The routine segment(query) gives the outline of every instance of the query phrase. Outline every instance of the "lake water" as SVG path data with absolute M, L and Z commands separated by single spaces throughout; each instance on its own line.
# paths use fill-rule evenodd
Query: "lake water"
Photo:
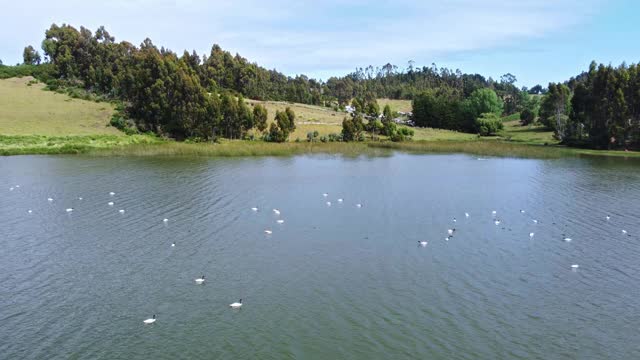
M 479 159 L 463 155 L 396 155 L 385 157 L 352 159 L 335 156 L 305 156 L 285 158 L 193 159 L 54 157 L 0 157 L 0 359 L 90 358 L 119 359 L 145 358 L 278 359 L 628 359 L 640 357 L 640 162 L 622 159 L 571 159 L 559 160 Z M 229 304 L 242 298 L 244 306 L 238 310 L 229 309 Z M 142 321 L 156 314 L 157 323 L 145 326 Z M 206 284 L 198 286 L 193 280 L 204 273 Z M 452 239 L 445 241 L 449 228 L 457 228 Z M 501 223 L 494 225 L 493 209 Z

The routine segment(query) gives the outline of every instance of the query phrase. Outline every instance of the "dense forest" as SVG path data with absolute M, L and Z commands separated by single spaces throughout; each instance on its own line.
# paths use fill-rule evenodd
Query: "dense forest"
M 378 133 L 396 139 L 405 139 L 392 122 L 395 115 L 387 109 L 381 113 L 375 98 L 411 99 L 413 104 L 412 122 L 417 126 L 449 129 L 485 135 L 500 134 L 503 116 L 519 113 L 522 126 L 536 122 L 553 130 L 558 140 L 567 145 L 600 148 L 637 148 L 640 144 L 640 66 L 623 64 L 617 67 L 591 64 L 589 70 L 561 84 L 537 85 L 529 89 L 516 87 L 517 78 L 508 72 L 498 80 L 435 66 L 415 67 L 412 61 L 402 71 L 395 65 L 361 68 L 343 77 L 331 77 L 325 83 L 302 75 L 290 77 L 275 70 L 269 70 L 214 45 L 208 55 L 185 51 L 179 55 L 146 39 L 138 47 L 126 41 L 118 42 L 103 26 L 93 32 L 83 27 L 53 24 L 45 33 L 41 46 L 42 54 L 31 45 L 24 48 L 22 65 L 16 66 L 0 66 L 0 78 L 31 75 L 46 83 L 53 90 L 81 91 L 91 98 L 119 101 L 122 105 L 120 116 L 112 124 L 126 131 L 148 131 L 178 139 L 214 140 L 219 137 L 245 139 L 250 129 L 256 129 L 266 141 L 286 141 L 290 132 L 295 129 L 295 114 L 290 110 L 271 115 L 261 106 L 248 107 L 243 98 L 294 102 L 339 108 L 352 104 L 356 111 L 343 122 L 343 140 L 362 139 L 362 131 L 369 131 L 374 139 Z M 274 121 L 268 126 L 270 115 Z
M 581 74 L 562 84 L 549 83 L 549 90 L 543 99 L 540 109 L 540 122 L 554 130 L 557 138 L 567 145 L 589 147 L 600 149 L 627 148 L 638 148 L 640 144 L 640 64 L 630 65 L 623 64 L 617 67 L 592 62 L 588 71 Z

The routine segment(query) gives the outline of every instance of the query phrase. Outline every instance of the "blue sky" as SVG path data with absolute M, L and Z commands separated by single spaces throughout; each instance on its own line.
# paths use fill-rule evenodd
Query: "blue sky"
M 0 16 L 0 57 L 6 65 L 21 61 L 22 48 L 30 43 L 38 48 L 46 30 L 53 22 L 87 27 L 93 30 L 103 24 L 117 40 L 126 40 L 138 45 L 146 37 L 177 52 L 194 49 L 199 53 L 208 53 L 213 42 L 269 68 L 275 68 L 289 75 L 304 74 L 325 80 L 331 75 L 344 75 L 357 67 L 380 66 L 390 62 L 404 69 L 410 59 L 420 66 L 432 64 L 493 77 L 509 72 L 517 76 L 519 87 L 564 80 L 586 69 L 591 60 L 617 65 L 623 61 L 635 63 L 640 61 L 639 30 L 636 22 L 640 17 L 640 2 L 629 0 L 516 0 L 397 0 L 393 1 L 337 0 L 312 1 L 296 0 L 218 0 L 116 0 L 101 2 L 81 0 L 52 1 L 32 0 L 3 4 Z

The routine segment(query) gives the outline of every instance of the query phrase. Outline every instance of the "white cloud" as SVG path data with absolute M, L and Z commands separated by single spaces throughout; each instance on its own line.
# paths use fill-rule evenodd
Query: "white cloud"
M 277 68 L 290 74 L 299 73 L 323 74 L 338 73 L 371 64 L 375 66 L 390 62 L 403 66 L 411 58 L 419 64 L 430 64 L 434 58 L 466 52 L 513 46 L 523 41 L 552 35 L 589 20 L 602 0 L 490 0 L 414 1 L 406 0 L 369 2 L 362 0 L 337 1 L 253 0 L 222 1 L 174 0 L 118 0 L 98 3 L 76 0 L 53 2 L 37 0 L 28 2 L 13 2 L 5 7 L 4 15 L 0 15 L 0 45 L 0 58 L 19 59 L 22 47 L 29 43 L 38 44 L 46 27 L 53 22 L 65 22 L 94 29 L 103 23 L 117 39 L 139 43 L 146 37 L 152 38 L 157 45 L 163 45 L 179 52 L 186 48 L 208 52 L 212 43 L 218 43 L 224 48 L 242 55 L 267 67 Z M 22 33 L 14 29 L 31 29 Z

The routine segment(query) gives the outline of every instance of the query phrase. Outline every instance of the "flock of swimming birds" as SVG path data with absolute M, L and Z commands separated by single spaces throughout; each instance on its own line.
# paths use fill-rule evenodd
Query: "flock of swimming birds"
M 284 224 L 284 219 L 279 218 L 282 212 L 275 207 L 272 211 L 277 217 L 276 224 Z M 456 232 L 456 228 L 454 227 L 447 230 L 447 235 L 443 240 L 448 241 L 452 239 Z M 498 216 L 495 209 L 491 213 L 495 225 L 499 226 L 502 222 Z M 241 298 L 239 301 L 229 304 L 229 307 L 233 309 L 239 309 L 243 306 Z M 155 314 L 151 317 L 142 321 L 146 325 L 154 324 L 157 319 Z M 203 285 L 206 279 L 204 274 L 194 280 L 195 284 L 199 285 Z M 425 248 L 428 244 L 428 241 L 422 240 L 418 240 L 418 245 Z M 572 238 L 568 237 L 563 234 L 561 239 L 566 242 L 571 242 Z M 573 264 L 569 267 L 575 272 L 579 267 L 579 264 Z M 20 188 L 20 184 L 9 188 L 9 192 Z M 270 235 L 274 232 L 270 229 L 265 229 L 264 232 L 266 235 Z M 75 209 L 71 207 L 64 210 L 68 213 L 72 213 Z M 623 235 L 631 236 L 626 230 L 622 229 L 621 231 Z M 257 206 L 250 209 L 254 212 L 261 211 Z M 115 205 L 114 201 L 110 201 L 106 204 L 111 207 Z M 533 240 L 535 233 L 530 231 L 529 237 Z M 169 218 L 163 218 L 162 223 L 169 223 Z M 345 201 L 339 197 L 336 201 L 341 204 Z M 531 219 L 533 224 L 538 224 L 538 219 Z M 327 192 L 322 194 L 326 200 L 329 196 Z M 116 195 L 115 192 L 109 192 L 109 196 L 113 197 Z M 327 206 L 332 206 L 332 201 L 326 201 Z M 119 209 L 118 212 L 124 214 L 126 209 Z M 46 200 L 51 203 L 55 200 L 50 197 Z M 354 205 L 358 208 L 362 207 L 361 202 Z M 467 212 L 464 213 L 465 218 L 469 218 L 470 214 Z M 612 218 L 606 214 L 605 220 L 608 221 Z M 458 222 L 455 217 L 451 220 L 454 224 Z M 170 247 L 175 247 L 176 243 L 172 242 Z M 525 214 L 525 210 L 520 210 L 520 214 Z M 32 214 L 33 212 L 30 208 L 27 213 Z M 83 197 L 78 197 L 77 200 L 82 201 Z

